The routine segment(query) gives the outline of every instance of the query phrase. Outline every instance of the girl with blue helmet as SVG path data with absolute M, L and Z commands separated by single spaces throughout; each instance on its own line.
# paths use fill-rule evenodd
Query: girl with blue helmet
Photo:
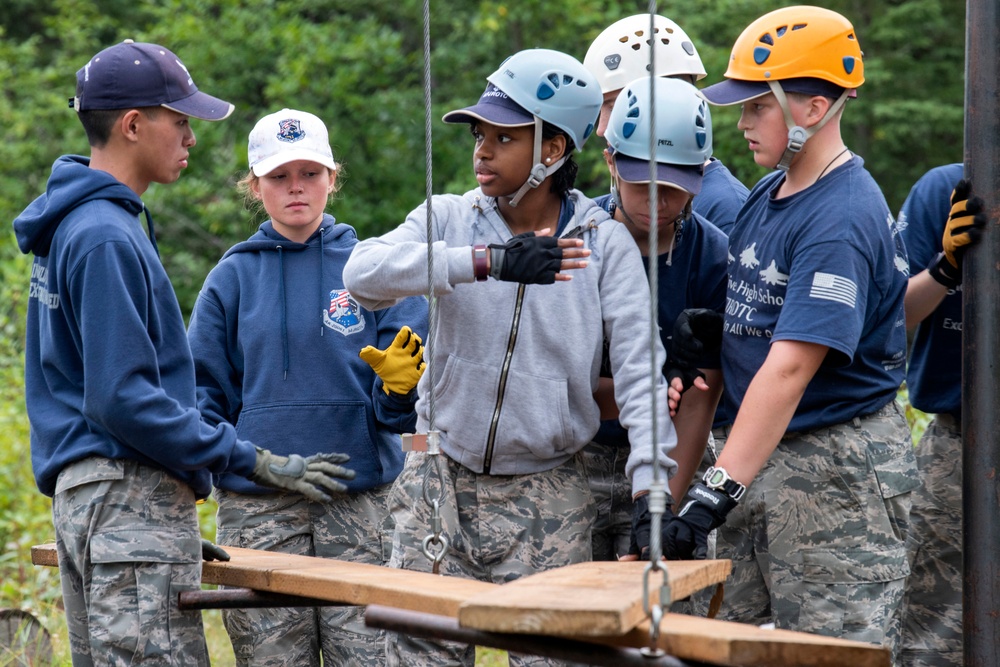
M 642 77 L 627 84 L 621 91 L 609 115 L 605 136 L 607 147 L 604 154 L 611 177 L 611 193 L 595 200 L 628 229 L 645 262 L 658 261 L 658 316 L 661 339 L 668 351 L 674 323 L 685 309 L 702 309 L 721 326 L 721 314 L 724 310 L 727 237 L 691 208 L 702 186 L 705 162 L 712 152 L 712 126 L 709 107 L 693 85 L 679 79 Z M 640 556 L 648 543 L 629 543 L 632 516 L 644 512 L 645 499 L 635 503 L 626 491 L 623 452 L 627 454 L 628 434 L 618 422 L 612 394 L 613 380 L 602 376 L 599 394 L 605 420 L 594 442 L 585 449 L 591 484 L 599 509 L 594 534 L 594 560 L 614 560 L 628 554 Z M 670 482 L 675 499 L 684 493 L 705 450 L 722 386 L 717 352 L 696 360 L 706 377 L 709 390 L 688 393 L 674 422 L 678 432 L 678 473 Z M 650 221 L 650 162 L 655 163 L 658 220 Z M 653 224 L 657 225 L 658 247 L 651 249 L 648 235 Z M 655 130 L 655 140 L 651 142 L 650 132 Z
M 418 388 L 418 430 L 440 433 L 440 456 L 411 451 L 389 500 L 395 528 L 391 566 L 429 572 L 433 565 L 420 548 L 431 530 L 431 510 L 424 498 L 424 484 L 440 481 L 441 532 L 450 545 L 439 566 L 442 574 L 502 583 L 548 568 L 591 560 L 592 501 L 580 452 L 599 429 L 599 410 L 594 399 L 606 337 L 622 424 L 628 429 L 632 446 L 627 468 L 636 494 L 649 489 L 654 451 L 669 474 L 677 467 L 669 455 L 676 441 L 663 396 L 657 403 L 658 439 L 653 447 L 648 320 L 650 301 L 643 270 L 639 252 L 627 229 L 572 185 L 576 175 L 571 150 L 581 148 L 594 129 L 602 97 L 593 76 L 575 59 L 558 51 L 534 49 L 514 54 L 493 73 L 478 104 L 446 114 L 445 122 L 468 123 L 474 139 L 473 164 L 479 187 L 462 195 L 439 195 L 412 212 L 401 226 L 382 236 L 360 242 L 344 270 L 345 284 L 363 306 L 377 308 L 429 291 L 437 296 L 438 312 L 428 350 L 431 360 Z M 474 664 L 474 648 L 393 635 L 389 643 L 389 659 L 404 664 Z M 433 284 L 428 287 L 428 239 L 433 261 Z M 655 364 L 666 360 L 661 343 L 655 342 Z M 525 664 L 522 657 L 511 654 L 511 665 Z

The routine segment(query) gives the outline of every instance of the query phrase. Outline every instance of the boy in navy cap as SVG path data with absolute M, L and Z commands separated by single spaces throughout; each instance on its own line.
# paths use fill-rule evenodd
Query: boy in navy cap
M 211 492 L 211 473 L 233 472 L 270 486 L 294 490 L 319 500 L 345 488 L 336 478 L 352 478 L 344 456 L 280 457 L 238 438 L 231 424 L 210 425 L 202 420 L 196 403 L 194 367 L 179 306 L 157 252 L 151 218 L 140 197 L 152 183 L 172 183 L 186 166 L 195 138 L 188 117 L 220 121 L 232 113 L 233 105 L 199 91 L 180 59 L 162 46 L 127 41 L 99 52 L 77 74 L 77 92 L 72 101 L 91 145 L 91 158 L 67 155 L 56 160 L 46 190 L 13 222 L 20 249 L 33 254 L 25 360 L 25 396 L 31 427 L 32 464 L 39 490 L 53 499 L 53 515 L 73 666 L 104 664 L 209 665 L 200 613 L 178 609 L 178 592 L 200 589 L 201 557 L 229 559 L 220 548 L 200 541 L 195 502 Z

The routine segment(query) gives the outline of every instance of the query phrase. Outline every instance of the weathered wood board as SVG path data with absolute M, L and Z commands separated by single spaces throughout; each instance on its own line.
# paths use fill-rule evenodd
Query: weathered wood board
M 458 610 L 459 626 L 492 632 L 508 632 L 559 636 L 616 635 L 624 634 L 637 625 L 646 617 L 643 601 L 643 580 L 647 562 L 598 562 L 574 564 L 533 575 L 507 584 L 464 602 Z M 696 591 L 724 582 L 732 567 L 728 560 L 672 561 L 665 564 L 672 600 L 684 599 Z M 662 573 L 651 572 L 649 576 L 651 604 L 659 604 L 659 590 L 663 580 Z
M 376 604 L 454 617 L 461 602 L 498 587 L 485 582 L 334 560 L 231 547 L 224 547 L 231 557 L 229 562 L 204 562 L 202 583 L 238 587 L 359 605 Z M 37 565 L 58 565 L 54 544 L 32 547 L 32 561 Z
M 358 605 L 375 604 L 459 618 L 460 624 L 482 630 L 502 632 L 536 632 L 540 634 L 622 634 L 643 620 L 642 579 L 645 563 L 583 563 L 537 574 L 502 586 L 477 581 L 327 559 L 228 547 L 230 562 L 204 562 L 202 583 L 234 586 Z M 679 599 L 707 586 L 723 581 L 729 572 L 729 561 L 685 561 L 670 564 L 668 571 L 674 596 Z M 32 549 L 33 563 L 53 565 L 54 560 L 41 563 L 43 546 Z M 658 578 L 654 580 L 654 600 L 658 599 Z M 475 625 L 465 623 L 467 615 Z
M 362 605 L 375 604 L 455 618 L 464 626 L 494 632 L 495 627 L 475 627 L 461 622 L 463 616 L 474 623 L 519 625 L 508 632 L 555 635 L 554 628 L 565 629 L 559 636 L 596 643 L 638 648 L 649 645 L 649 621 L 642 618 L 642 578 L 646 563 L 593 563 L 556 569 L 501 586 L 478 581 L 315 558 L 227 547 L 231 562 L 204 562 L 202 582 Z M 744 667 L 889 667 L 889 652 L 881 647 L 797 632 L 763 629 L 747 625 L 668 613 L 661 624 L 658 646 L 677 658 Z M 667 563 L 673 598 L 679 599 L 724 579 L 730 569 L 728 561 L 682 561 Z M 54 544 L 32 547 L 32 562 L 37 565 L 58 566 Z M 595 626 L 579 631 L 580 624 L 566 619 L 582 615 Z M 509 599 L 516 608 L 514 613 L 505 614 L 499 601 Z M 595 615 L 590 612 L 603 597 L 604 611 Z M 614 632 L 595 632 L 593 627 L 616 628 Z
M 890 667 L 891 655 L 889 649 L 869 644 L 793 631 L 761 628 L 751 625 L 680 614 L 666 613 L 661 621 L 658 647 L 679 658 L 742 667 Z M 649 646 L 649 621 L 645 620 L 623 636 L 579 637 L 584 640 L 626 647 Z

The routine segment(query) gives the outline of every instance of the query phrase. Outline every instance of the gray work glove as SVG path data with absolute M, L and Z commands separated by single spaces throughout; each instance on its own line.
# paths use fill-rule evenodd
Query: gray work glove
M 253 472 L 248 478 L 252 481 L 261 485 L 283 490 L 297 492 L 316 502 L 329 502 L 332 494 L 345 492 L 347 487 L 340 480 L 354 480 L 355 472 L 340 465 L 349 461 L 349 456 L 342 453 L 320 453 L 304 458 L 294 453 L 287 457 L 276 454 L 256 446 L 257 456 Z
M 204 561 L 230 561 L 230 556 L 224 549 L 217 545 L 206 539 L 201 538 L 202 556 Z

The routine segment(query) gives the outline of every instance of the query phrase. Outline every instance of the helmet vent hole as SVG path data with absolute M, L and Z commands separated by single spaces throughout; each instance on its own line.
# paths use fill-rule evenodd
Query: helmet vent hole
M 758 40 L 762 43 L 767 44 L 773 46 L 775 42 L 769 33 L 766 33 Z
M 806 24 L 797 24 L 792 27 L 792 31 L 802 29 L 806 27 Z
M 546 78 L 554 85 L 557 90 L 561 86 L 559 74 L 554 73 L 549 73 Z
M 848 35 L 848 39 L 853 41 L 857 39 L 853 33 Z
M 579 79 L 575 82 L 578 87 L 585 88 L 587 87 L 587 83 L 584 81 Z
M 634 107 L 629 109 L 626 115 L 629 118 L 638 118 L 640 114 L 639 107 Z
M 660 38 L 661 44 L 665 45 L 669 45 L 670 43 L 670 39 L 666 37 Z
M 638 51 L 641 49 L 641 45 L 637 43 L 635 45 L 634 43 L 631 47 L 633 51 Z
M 783 36 L 784 35 L 788 28 L 787 26 L 782 26 L 778 28 L 777 28 L 775 32 L 779 38 Z
M 573 77 L 569 75 L 564 74 L 563 77 L 562 81 L 563 85 L 568 85 L 573 82 Z

